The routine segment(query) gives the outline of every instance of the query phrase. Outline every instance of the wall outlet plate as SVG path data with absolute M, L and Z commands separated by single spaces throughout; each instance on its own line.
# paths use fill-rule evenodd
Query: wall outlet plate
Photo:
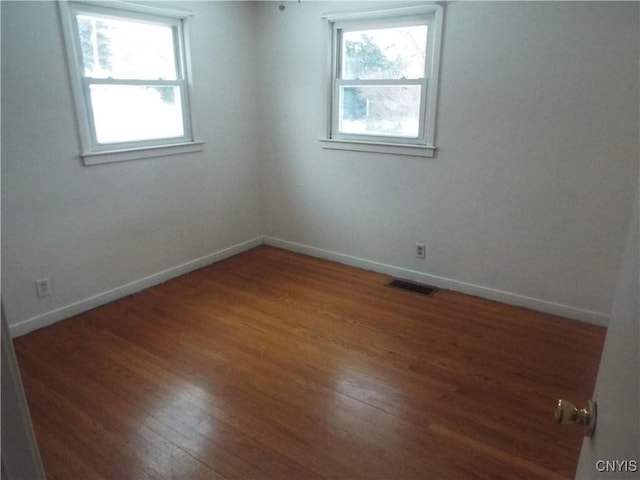
M 37 280 L 35 283 L 36 287 L 36 294 L 38 298 L 46 297 L 51 295 L 51 284 L 49 278 L 45 278 Z

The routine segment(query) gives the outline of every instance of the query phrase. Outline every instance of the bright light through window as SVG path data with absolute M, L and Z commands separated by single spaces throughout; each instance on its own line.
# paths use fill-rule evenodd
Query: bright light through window
M 370 30 L 344 31 L 342 35 L 342 79 L 382 79 L 423 78 L 425 73 L 427 25 L 389 28 Z
M 433 140 L 437 91 L 440 39 L 442 28 L 443 8 L 437 5 L 391 8 L 384 10 L 328 14 L 324 17 L 331 22 L 333 39 L 330 116 L 328 140 L 344 142 L 403 145 L 433 148 Z
M 105 144 L 141 141 L 152 139 L 182 137 L 184 133 L 180 93 L 178 88 L 171 86 L 158 86 L 154 87 L 144 86 L 114 85 L 90 85 L 91 100 L 98 143 Z M 124 110 L 130 113 L 125 116 L 121 115 Z
M 190 120 L 188 86 L 184 54 L 183 23 L 185 18 L 154 7 L 132 7 L 123 3 L 106 3 L 102 6 L 79 2 L 60 2 L 63 16 L 66 20 L 65 31 L 73 74 L 77 75 L 78 81 L 73 83 L 80 118 L 83 147 L 87 154 L 131 149 L 193 143 Z
M 413 140 L 420 138 L 422 96 L 424 91 L 427 39 L 428 26 L 426 24 L 361 30 L 343 30 L 339 32 L 341 49 L 340 54 L 340 71 L 336 82 L 338 107 L 337 133 L 349 135 L 401 138 Z
M 414 138 L 419 137 L 420 102 L 421 88 L 415 85 L 398 86 L 354 86 L 342 87 L 340 91 L 340 122 L 339 129 L 341 133 Z
M 82 51 L 84 76 L 98 78 L 162 80 L 177 80 L 174 38 L 174 28 L 167 25 L 160 25 L 77 14 L 78 29 Z

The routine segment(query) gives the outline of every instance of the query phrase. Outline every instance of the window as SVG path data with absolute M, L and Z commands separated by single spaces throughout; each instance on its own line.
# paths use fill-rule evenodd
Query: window
M 183 26 L 187 13 L 119 2 L 116 9 L 113 3 L 75 2 L 60 2 L 83 152 L 82 156 L 86 164 L 179 153 L 190 150 L 200 142 L 194 142 L 191 124 Z
M 433 156 L 440 42 L 443 12 L 440 5 L 388 9 L 379 11 L 325 15 L 331 24 L 332 38 L 332 61 L 330 110 L 326 148 L 338 148 L 429 156 Z

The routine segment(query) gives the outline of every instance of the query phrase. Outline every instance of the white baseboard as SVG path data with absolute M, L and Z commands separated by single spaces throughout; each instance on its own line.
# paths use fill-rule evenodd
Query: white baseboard
M 212 253 L 154 274 L 59 308 L 24 320 L 10 326 L 10 334 L 14 338 L 73 316 L 164 282 L 171 279 L 209 265 L 263 244 L 263 236 L 255 238 Z
M 368 270 L 400 278 L 427 284 L 440 288 L 452 290 L 488 299 L 585 322 L 600 326 L 607 326 L 610 318 L 608 314 L 587 310 L 491 288 L 424 273 L 360 258 L 272 237 L 264 236 L 264 244 Z
M 602 326 L 607 326 L 609 322 L 609 315 L 508 292 L 428 274 L 298 243 L 267 236 L 255 238 L 212 253 L 207 255 L 76 302 L 13 324 L 9 328 L 12 337 L 17 337 L 132 294 L 264 244 L 356 267 L 381 273 L 400 278 L 407 279 L 488 299 Z

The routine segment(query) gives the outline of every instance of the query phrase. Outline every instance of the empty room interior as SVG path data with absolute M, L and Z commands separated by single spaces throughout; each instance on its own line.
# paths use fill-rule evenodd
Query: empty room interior
M 638 199 L 640 148 L 640 2 L 364 2 L 284 1 L 69 2 L 39 1 L 1 2 L 1 198 L 3 363 L 2 474 L 10 479 L 274 479 L 605 478 L 637 475 L 640 458 L 638 300 Z

